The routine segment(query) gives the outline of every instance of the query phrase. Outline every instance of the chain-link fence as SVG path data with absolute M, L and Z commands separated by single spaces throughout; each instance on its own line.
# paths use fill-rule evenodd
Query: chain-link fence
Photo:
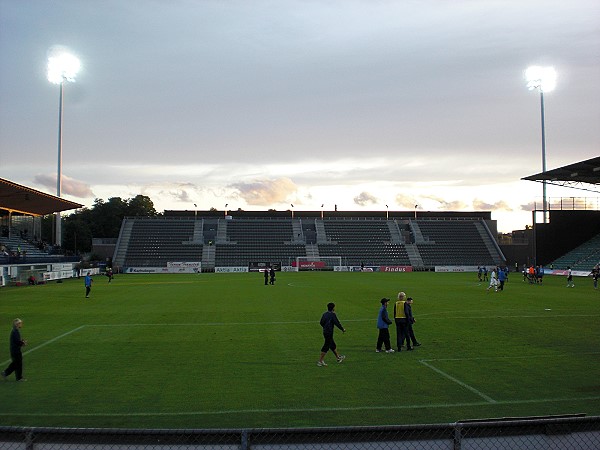
M 384 450 L 399 449 L 422 450 L 512 450 L 520 449 L 567 450 L 600 450 L 600 417 L 581 417 L 535 418 L 524 420 L 494 420 L 435 425 L 317 428 L 304 429 L 168 430 L 89 429 L 7 427 L 0 427 L 0 450 L 57 450 L 88 449 L 111 450 L 189 450 L 193 449 L 212 450 L 278 450 L 282 449 L 303 450 L 325 449 L 330 450 Z

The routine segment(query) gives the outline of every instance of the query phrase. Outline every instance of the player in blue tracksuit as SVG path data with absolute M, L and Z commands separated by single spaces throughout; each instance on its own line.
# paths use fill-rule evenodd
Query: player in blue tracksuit
M 499 291 L 503 291 L 504 286 L 505 282 L 507 279 L 507 275 L 506 271 L 502 268 L 498 267 L 497 272 L 498 270 L 498 279 L 499 285 L 498 289 Z
M 386 298 L 381 298 L 381 307 L 379 311 L 377 322 L 377 328 L 379 329 L 379 333 L 376 348 L 376 352 L 380 352 L 384 344 L 387 353 L 393 353 L 394 351 L 391 347 L 389 328 L 389 326 L 392 322 L 389 318 L 387 307 L 390 299 Z

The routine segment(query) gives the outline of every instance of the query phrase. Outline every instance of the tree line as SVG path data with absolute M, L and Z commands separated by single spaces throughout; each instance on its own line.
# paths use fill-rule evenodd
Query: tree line
M 138 195 L 132 198 L 124 199 L 117 197 L 113 197 L 105 201 L 101 199 L 95 199 L 94 204 L 91 208 L 83 208 L 62 217 L 62 246 L 65 251 L 76 254 L 90 252 L 92 248 L 92 238 L 118 238 L 122 222 L 124 217 L 143 216 L 161 216 L 155 209 L 152 201 L 148 196 Z M 53 215 L 43 217 L 42 223 L 42 239 L 51 243 L 54 230 L 55 220 Z

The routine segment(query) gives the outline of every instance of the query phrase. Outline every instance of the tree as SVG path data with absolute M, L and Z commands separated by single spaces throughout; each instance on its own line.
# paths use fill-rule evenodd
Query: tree
M 150 198 L 143 195 L 138 195 L 133 198 L 124 200 L 119 197 L 109 198 L 106 202 L 101 199 L 95 199 L 92 208 L 83 208 L 63 218 L 63 247 L 69 251 L 90 252 L 92 247 L 92 237 L 103 238 L 118 238 L 123 218 L 127 216 L 154 216 L 158 215 Z M 51 227 L 52 223 L 48 220 L 45 228 Z
M 138 195 L 133 198 L 128 200 L 127 204 L 126 213 L 127 216 L 154 216 L 158 215 L 154 207 L 152 200 L 147 196 L 142 195 Z

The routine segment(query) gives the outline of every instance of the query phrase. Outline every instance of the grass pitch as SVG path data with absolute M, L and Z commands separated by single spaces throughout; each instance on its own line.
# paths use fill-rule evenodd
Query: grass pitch
M 8 339 L 13 317 L 24 319 L 22 334 L 30 343 L 24 350 L 25 383 L 0 382 L 0 423 L 4 425 L 92 427 L 191 428 L 238 428 L 443 423 L 466 419 L 581 413 L 600 415 L 600 291 L 594 290 L 590 279 L 576 279 L 576 288 L 566 288 L 564 278 L 546 277 L 543 286 L 530 285 L 512 273 L 503 293 L 486 292 L 486 284 L 478 284 L 476 274 L 398 273 L 278 273 L 276 286 L 265 286 L 261 274 L 117 275 L 110 285 L 105 277 L 95 277 L 91 298 L 86 300 L 83 279 L 37 286 L 0 289 L 0 322 L 6 338 L 0 341 L 0 365 L 4 368 L 9 362 Z M 374 353 L 377 335 L 376 318 L 382 296 L 394 298 L 401 289 L 414 298 L 415 332 L 422 345 L 413 352 Z M 336 330 L 335 339 L 346 360 L 339 365 L 329 353 L 326 367 L 315 366 L 323 340 L 319 320 L 329 301 L 335 302 L 338 316 L 348 333 Z

